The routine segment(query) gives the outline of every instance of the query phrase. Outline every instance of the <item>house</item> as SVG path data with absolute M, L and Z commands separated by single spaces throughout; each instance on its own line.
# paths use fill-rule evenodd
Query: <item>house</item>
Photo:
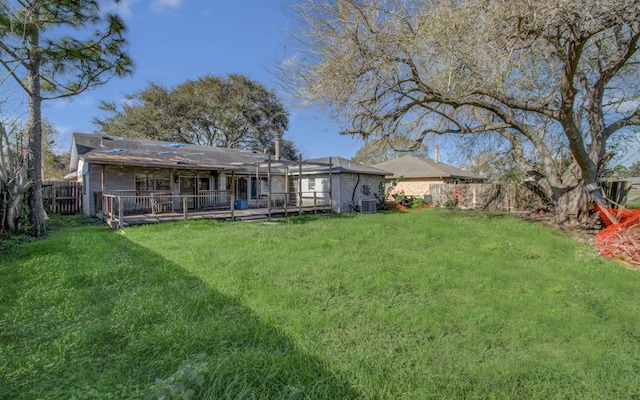
M 104 194 L 139 195 L 163 193 L 174 196 L 189 196 L 187 207 L 196 208 L 195 195 L 206 194 L 217 197 L 221 204 L 228 204 L 232 192 L 237 200 L 256 200 L 263 194 L 259 190 L 265 187 L 263 183 L 267 178 L 265 172 L 254 174 L 260 162 L 267 160 L 267 155 L 243 150 L 200 146 L 143 139 L 134 139 L 96 134 L 74 133 L 72 141 L 69 175 L 83 183 L 83 212 L 88 215 L 94 215 L 101 211 L 100 197 Z M 285 177 L 281 175 L 273 174 L 271 186 L 274 191 L 284 192 Z M 169 204 L 178 209 L 182 208 L 177 197 L 173 197 L 174 204 Z
M 384 180 L 385 172 L 340 158 L 331 158 L 302 161 L 275 160 L 272 156 L 254 151 L 119 137 L 97 134 L 74 133 L 73 137 L 68 178 L 72 177 L 83 184 L 83 212 L 88 215 L 105 216 L 105 209 L 110 218 L 115 218 L 112 213 L 142 214 L 170 212 L 185 212 L 189 210 L 209 210 L 269 207 L 285 207 L 290 206 L 332 209 L 337 212 L 355 209 L 344 205 L 376 198 L 370 189 L 364 190 L 362 186 L 375 187 Z
M 445 164 L 440 162 L 436 159 L 430 159 L 408 155 L 374 165 L 373 167 L 391 172 L 392 175 L 386 177 L 386 183 L 388 188 L 396 179 L 402 178 L 391 192 L 391 195 L 401 193 L 408 197 L 422 197 L 430 194 L 429 187 L 432 184 L 451 183 L 474 183 L 483 182 L 487 179 L 478 176 L 468 171 Z

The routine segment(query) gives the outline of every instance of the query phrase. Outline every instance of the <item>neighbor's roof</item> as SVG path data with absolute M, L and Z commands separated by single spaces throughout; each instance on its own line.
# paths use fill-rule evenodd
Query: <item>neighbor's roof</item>
M 326 157 L 322 158 L 317 158 L 306 160 L 305 163 L 307 163 L 303 168 L 303 172 L 315 173 L 320 172 L 329 172 L 329 164 L 331 164 L 331 173 L 350 173 L 376 175 L 386 176 L 387 175 L 391 175 L 391 172 L 378 168 L 366 165 L 340 157 Z
M 484 180 L 484 178 L 478 176 L 468 171 L 435 161 L 435 160 L 408 155 L 374 165 L 374 167 L 393 172 L 392 180 L 399 177 L 410 178 L 446 178 L 471 179 Z
M 247 150 L 202 146 L 145 139 L 137 139 L 95 134 L 74 133 L 71 152 L 70 173 L 76 172 L 77 165 L 79 158 L 93 163 L 170 168 L 220 170 L 242 170 L 267 158 L 266 154 L 254 152 Z

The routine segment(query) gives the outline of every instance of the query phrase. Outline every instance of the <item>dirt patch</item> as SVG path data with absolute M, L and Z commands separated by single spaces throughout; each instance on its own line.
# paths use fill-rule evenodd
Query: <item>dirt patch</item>
M 592 218 L 590 222 L 586 225 L 582 225 L 578 224 L 565 226 L 560 226 L 554 223 L 555 214 L 553 209 L 537 209 L 532 211 L 523 213 L 516 213 L 517 216 L 525 220 L 540 223 L 582 243 L 595 246 L 595 236 L 604 226 L 602 222 L 597 218 Z

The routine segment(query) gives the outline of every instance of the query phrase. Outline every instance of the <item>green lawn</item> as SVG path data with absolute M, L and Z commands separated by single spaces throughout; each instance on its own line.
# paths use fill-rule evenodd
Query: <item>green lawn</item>
M 640 208 L 640 191 L 636 190 L 634 190 L 629 192 L 627 199 L 626 207 L 629 208 Z
M 475 398 L 580 399 L 639 398 L 640 392 L 640 275 L 619 264 L 602 260 L 594 249 L 541 226 L 505 215 L 440 209 L 425 209 L 408 212 L 296 218 L 280 223 L 224 223 L 193 221 L 127 228 L 122 233 L 102 226 L 68 226 L 52 232 L 47 239 L 20 244 L 0 256 L 0 399 L 70 398 L 158 398 L 173 391 L 176 398 L 342 399 L 464 399 Z

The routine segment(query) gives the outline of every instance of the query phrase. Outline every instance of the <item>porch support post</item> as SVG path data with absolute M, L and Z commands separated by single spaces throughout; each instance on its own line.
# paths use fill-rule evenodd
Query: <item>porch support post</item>
M 302 172 L 302 156 L 303 155 L 299 154 L 299 162 L 298 189 L 298 194 L 299 202 L 298 206 L 299 208 L 299 212 L 300 216 L 303 212 L 302 207 L 302 200 L 303 202 L 302 195 L 302 178 L 301 180 Z
M 333 210 L 332 188 L 332 158 L 330 155 L 329 160 L 329 202 L 330 210 L 334 211 Z
M 231 219 L 234 220 L 235 218 L 234 214 L 235 212 L 235 208 L 236 188 L 236 183 L 235 170 L 232 170 L 232 174 L 231 178 L 232 182 L 231 203 L 230 202 L 231 212 Z
M 271 219 L 271 197 L 272 193 L 271 184 L 271 156 L 269 153 L 268 158 L 268 165 L 267 176 L 268 194 L 267 196 L 268 200 L 268 218 Z
M 122 200 L 121 196 L 118 196 L 118 229 L 122 229 L 123 225 L 123 215 L 122 204 Z
M 284 210 L 284 216 L 287 217 L 287 210 L 289 198 L 289 172 L 288 163 L 285 167 L 285 189 Z
M 102 165 L 101 166 L 101 189 L 102 193 L 105 193 L 106 177 L 106 169 L 105 171 L 106 166 L 104 164 Z M 88 190 L 87 193 L 89 193 Z
M 231 213 L 231 220 L 234 220 L 235 218 L 235 194 L 232 190 L 231 197 L 230 207 Z
M 261 193 L 261 189 L 259 173 L 260 161 L 256 162 L 256 173 L 255 178 L 256 180 L 255 191 L 254 195 L 256 200 L 256 208 L 260 208 L 259 203 Z

